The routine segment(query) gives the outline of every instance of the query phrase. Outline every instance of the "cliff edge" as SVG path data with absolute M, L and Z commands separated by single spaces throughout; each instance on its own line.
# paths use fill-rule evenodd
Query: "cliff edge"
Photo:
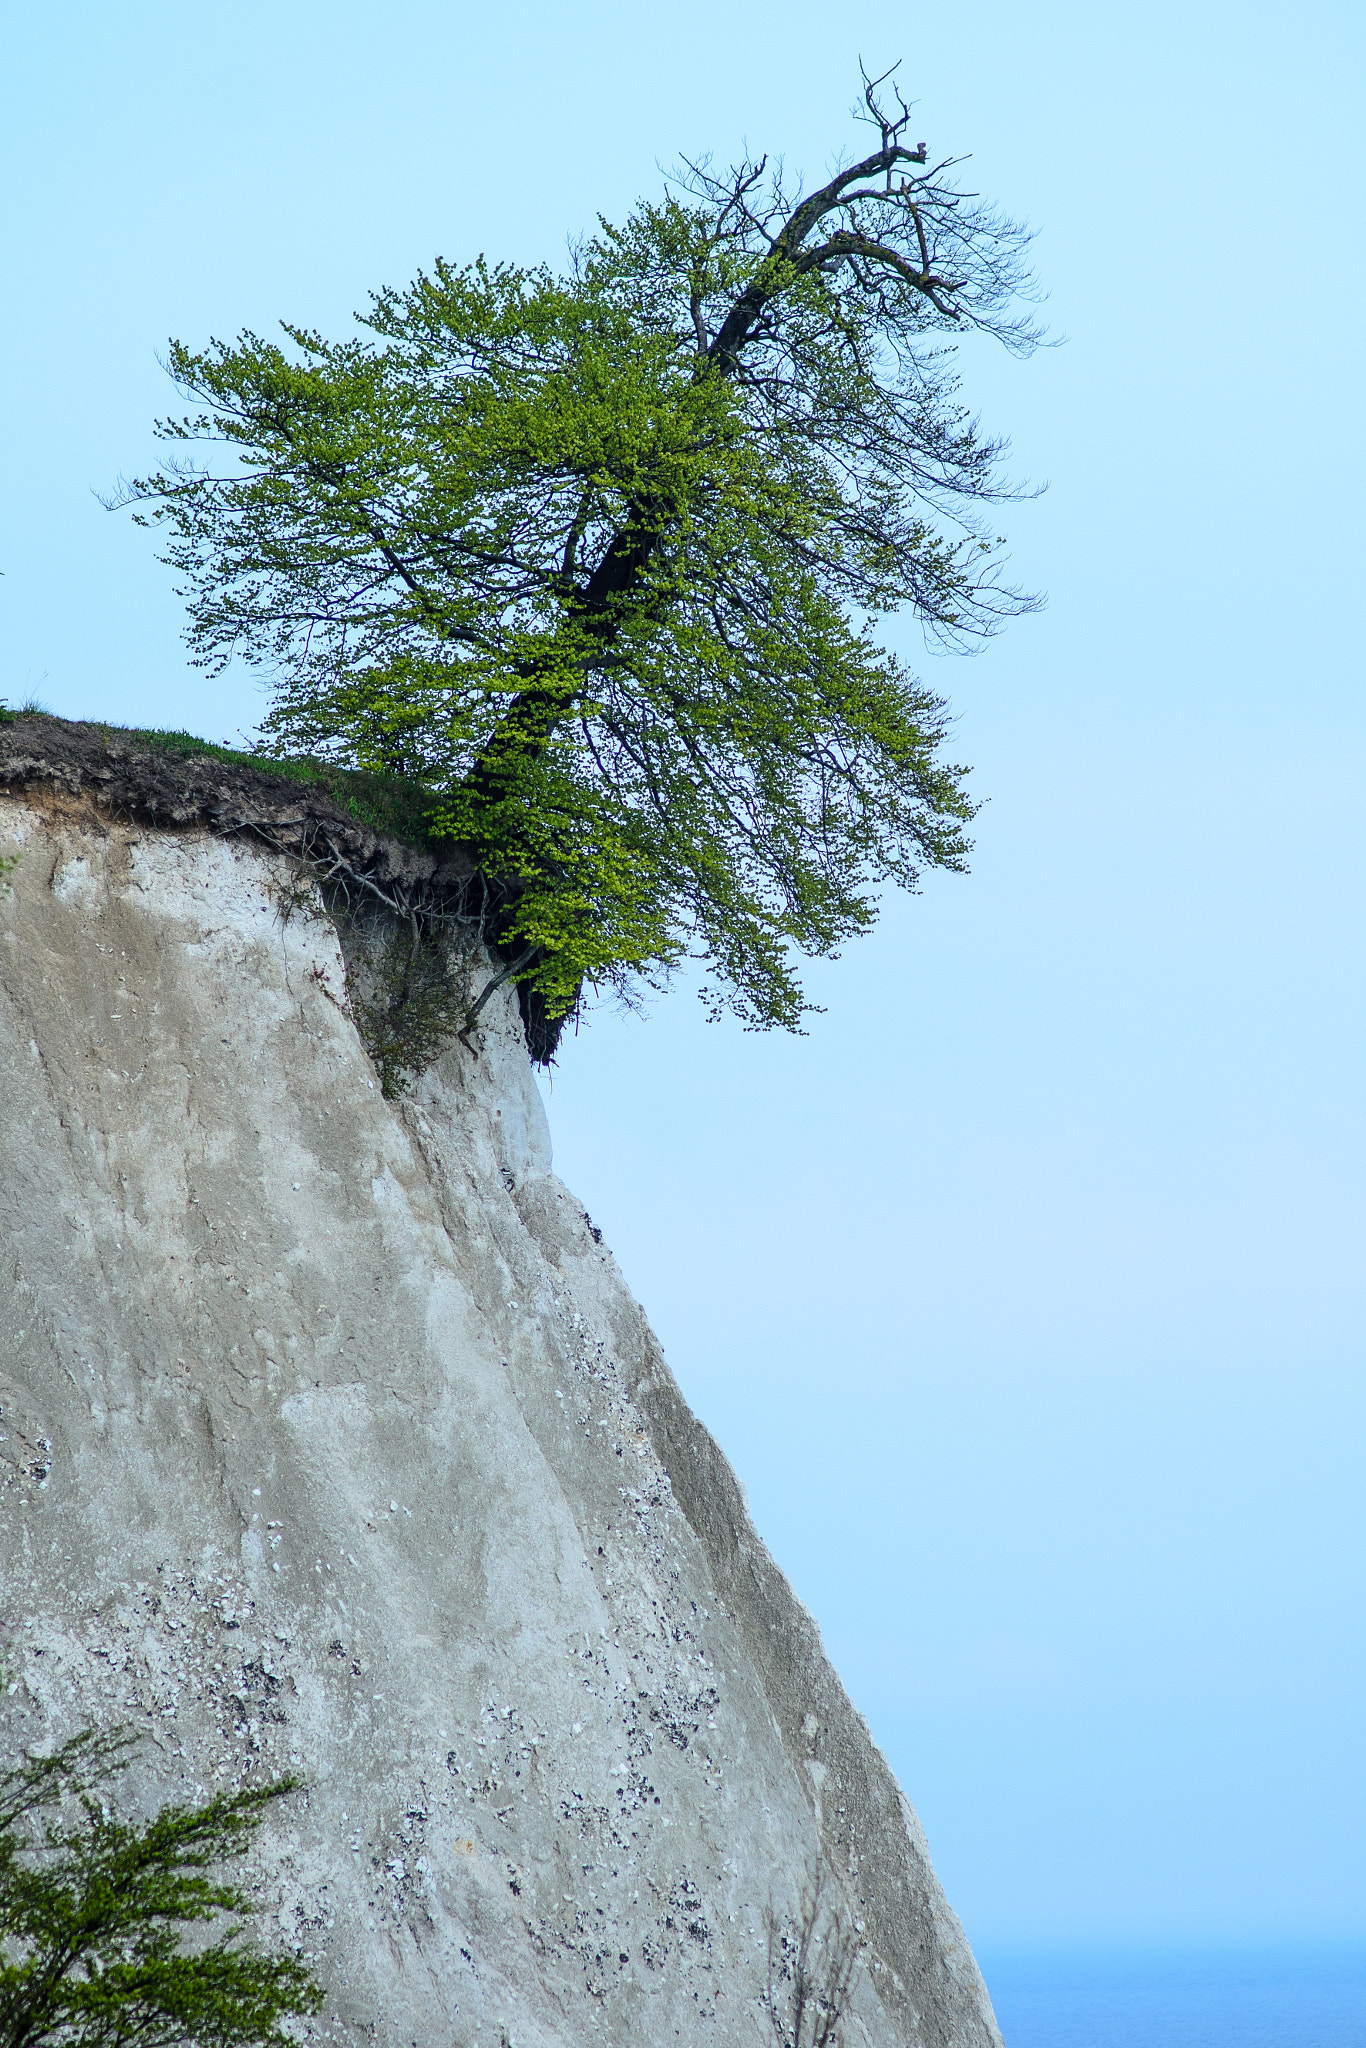
M 163 766 L 127 747 L 103 781 L 86 773 L 54 720 L 0 728 L 0 923 L 0 1740 L 5 1755 L 55 1742 L 89 1721 L 144 1731 L 143 1797 L 192 1797 L 295 1769 L 309 1788 L 273 1816 L 255 1867 L 276 1934 L 309 1954 L 330 1996 L 311 2038 L 393 2045 L 769 2043 L 767 1908 L 785 1925 L 819 1866 L 864 1938 L 845 2039 L 887 2048 L 1000 2048 L 987 1995 L 907 1802 L 825 1657 L 816 1627 L 757 1538 L 727 1461 L 683 1401 L 650 1329 L 583 1208 L 551 1173 L 550 1143 L 514 994 L 498 990 L 469 1048 L 453 1040 L 391 1100 L 357 1024 L 355 957 L 302 846 L 243 825 L 253 795 L 200 764 L 201 793 L 175 811 L 152 787 Z M 412 880 L 418 855 L 373 835 L 362 852 Z

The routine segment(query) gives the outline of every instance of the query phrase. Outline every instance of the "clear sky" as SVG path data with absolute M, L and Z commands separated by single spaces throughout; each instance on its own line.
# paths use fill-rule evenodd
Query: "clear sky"
M 1047 495 L 1009 514 L 1017 570 L 1051 601 L 972 662 L 909 651 L 954 704 L 982 798 L 974 872 L 889 904 L 878 934 L 811 978 L 825 1011 L 797 1041 L 708 1026 L 685 988 L 640 1022 L 603 1015 L 567 1046 L 548 1092 L 559 1167 L 608 1234 L 691 1396 L 746 1479 L 757 1517 L 924 1818 L 939 1869 L 972 1937 L 986 1946 L 1366 1935 L 1363 1599 L 1363 701 L 1361 668 L 1364 15 L 1356 5 L 981 5 L 900 13 L 789 0 L 695 0 L 685 9 L 236 0 L 231 9 L 57 4 L 14 11 L 0 56 L 5 196 L 0 693 L 74 715 L 237 735 L 262 709 L 250 673 L 206 681 L 186 666 L 179 604 L 147 538 L 91 496 L 149 461 L 151 418 L 174 403 L 157 351 L 286 317 L 336 333 L 374 285 L 403 282 L 436 253 L 556 260 L 599 211 L 619 215 L 678 151 L 767 149 L 816 174 L 848 143 L 858 63 L 902 58 L 930 151 L 971 151 L 980 188 L 1031 218 L 1061 348 L 1021 366 L 974 347 L 967 390 Z

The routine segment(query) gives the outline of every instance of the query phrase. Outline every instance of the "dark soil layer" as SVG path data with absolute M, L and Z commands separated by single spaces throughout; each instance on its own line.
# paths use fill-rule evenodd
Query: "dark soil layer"
M 505 893 L 484 880 L 465 847 L 433 836 L 425 824 L 429 794 L 420 784 L 303 761 L 272 762 L 211 745 L 188 734 L 145 731 L 69 721 L 40 712 L 0 715 L 0 790 L 43 789 L 87 799 L 103 811 L 166 828 L 202 826 L 217 834 L 248 836 L 348 880 L 351 885 L 403 916 L 431 921 L 462 916 L 477 898 L 486 910 Z M 543 1065 L 552 1059 L 561 1029 L 523 985 L 519 991 L 529 1051 Z M 503 951 L 490 934 L 492 951 Z

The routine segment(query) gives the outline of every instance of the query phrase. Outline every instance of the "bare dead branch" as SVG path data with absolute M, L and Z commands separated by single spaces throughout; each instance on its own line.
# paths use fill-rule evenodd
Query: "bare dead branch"
M 796 1922 L 781 1922 L 770 1904 L 765 1916 L 768 1944 L 768 1967 L 765 2000 L 773 2032 L 781 2048 L 838 2048 L 854 1974 L 863 1945 L 858 1933 L 829 1902 L 830 1874 L 822 1859 L 801 1893 Z

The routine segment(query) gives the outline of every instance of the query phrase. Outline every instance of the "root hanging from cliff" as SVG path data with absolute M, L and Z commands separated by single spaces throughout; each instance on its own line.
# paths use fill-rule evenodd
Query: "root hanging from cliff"
M 395 1088 L 453 1035 L 475 1054 L 474 1030 L 490 998 L 514 980 L 529 1054 L 537 1064 L 550 1065 L 566 1018 L 548 1016 L 544 1001 L 523 977 L 539 955 L 508 933 L 516 908 L 516 887 L 482 870 L 467 848 L 451 842 L 424 846 L 378 829 L 347 812 L 323 790 L 212 751 L 156 750 L 146 736 L 49 717 L 16 716 L 0 732 L 0 788 L 45 788 L 57 795 L 79 796 L 106 812 L 173 829 L 201 825 L 218 837 L 246 837 L 293 861 L 302 881 L 312 880 L 338 924 L 362 933 L 356 1017 Z M 411 958 L 403 963 L 400 940 L 381 934 L 385 918 L 411 938 Z

